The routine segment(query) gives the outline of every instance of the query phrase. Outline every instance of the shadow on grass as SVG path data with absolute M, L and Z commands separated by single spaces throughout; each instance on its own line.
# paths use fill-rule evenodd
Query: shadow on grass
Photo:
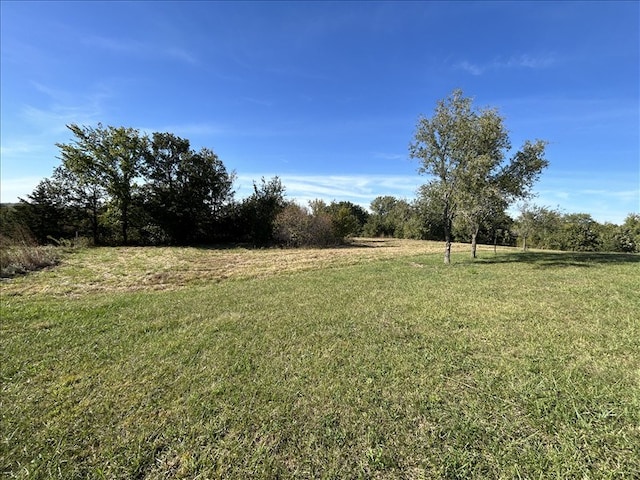
M 613 264 L 640 263 L 640 254 L 618 253 L 571 252 L 514 252 L 512 253 L 502 253 L 492 257 L 478 259 L 477 261 L 481 263 L 493 264 L 506 263 L 527 263 L 535 265 L 541 268 L 558 267 L 590 267 L 601 264 Z

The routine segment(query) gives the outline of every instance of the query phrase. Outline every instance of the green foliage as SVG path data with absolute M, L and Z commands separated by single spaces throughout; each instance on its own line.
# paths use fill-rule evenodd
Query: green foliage
M 437 187 L 431 184 L 427 184 L 420 187 L 418 191 L 418 196 L 415 205 L 418 216 L 422 221 L 423 227 L 423 235 L 419 238 L 431 240 L 439 240 L 444 238 L 444 230 L 443 207 L 440 196 L 438 194 Z
M 523 205 L 520 216 L 517 220 L 515 230 L 523 247 L 573 251 L 596 252 L 625 252 L 629 253 L 638 252 L 637 242 L 640 237 L 637 226 L 638 215 L 632 214 L 628 215 L 624 224 L 619 226 L 610 223 L 600 224 L 594 220 L 589 214 L 580 213 L 576 214 L 563 214 L 557 211 L 542 207 Z
M 334 233 L 337 238 L 343 239 L 349 237 L 356 237 L 362 234 L 364 225 L 366 224 L 369 214 L 360 206 L 347 201 L 342 201 L 338 202 L 333 202 L 324 210 L 330 217 L 333 224 Z
M 54 178 L 41 180 L 32 193 L 28 195 L 26 200 L 22 198 L 14 208 L 12 215 L 18 225 L 27 227 L 38 243 L 45 244 L 49 236 L 61 237 L 72 235 L 74 231 L 73 226 L 69 225 L 69 216 L 70 210 L 67 206 L 65 186 Z
M 372 213 L 365 230 L 367 235 L 373 237 L 392 237 L 396 231 L 397 222 L 393 214 L 398 200 L 391 196 L 380 196 L 371 201 L 370 209 Z
M 640 214 L 629 214 L 625 219 L 624 223 L 620 227 L 616 236 L 618 251 L 631 252 L 635 252 L 640 253 Z
M 145 244 L 210 242 L 239 232 L 234 222 L 238 217 L 232 205 L 234 175 L 227 172 L 222 162 L 213 151 L 203 148 L 198 152 L 190 150 L 189 141 L 168 133 L 153 133 L 153 141 L 133 128 L 102 126 L 93 127 L 73 125 L 68 126 L 75 138 L 71 142 L 58 144 L 62 164 L 55 169 L 51 178 L 43 180 L 29 197 L 16 207 L 15 216 L 32 231 L 41 243 L 50 238 L 73 238 L 77 236 L 91 236 L 95 245 L 104 244 L 140 243 Z
M 370 208 L 372 212 L 365 226 L 364 231 L 365 235 L 372 237 L 389 237 L 413 239 L 423 239 L 427 238 L 424 234 L 425 219 L 421 214 L 420 208 L 417 202 L 410 204 L 405 200 L 397 199 L 391 196 L 381 196 L 374 199 L 371 204 Z
M 441 208 L 445 241 L 445 263 L 449 263 L 453 224 L 456 217 L 463 216 L 461 220 L 469 231 L 472 241 L 472 253 L 475 258 L 476 239 L 481 227 L 489 225 L 491 219 L 504 210 L 514 200 L 528 196 L 531 186 L 548 163 L 544 158 L 545 142 L 539 141 L 532 143 L 527 141 L 507 164 L 503 163 L 506 152 L 511 146 L 503 120 L 495 109 L 474 109 L 470 98 L 464 97 L 462 90 L 455 90 L 448 98 L 439 102 L 431 118 L 419 117 L 413 141 L 410 145 L 410 156 L 420 162 L 420 172 L 432 176 L 427 188 L 431 197 L 436 197 Z
M 64 168 L 75 176 L 79 185 L 89 185 L 103 189 L 108 195 L 118 214 L 117 218 L 121 229 L 121 239 L 124 244 L 129 243 L 130 211 L 133 205 L 136 188 L 136 179 L 140 175 L 148 147 L 148 137 L 140 135 L 139 130 L 123 127 L 103 127 L 100 123 L 96 128 L 72 124 L 68 126 L 76 138 L 70 143 L 57 145 L 60 150 Z
M 135 207 L 135 198 L 137 191 L 130 178 L 128 187 L 123 185 L 117 169 L 117 159 L 110 156 L 112 151 L 122 153 L 126 145 L 115 149 L 112 144 L 120 138 L 119 129 L 134 137 L 130 143 L 137 144 L 139 139 L 138 133 L 132 129 L 109 127 L 105 128 L 99 123 L 97 128 L 73 126 L 68 126 L 77 138 L 69 144 L 58 144 L 61 154 L 62 163 L 54 171 L 52 178 L 64 186 L 66 194 L 64 200 L 68 210 L 68 220 L 74 224 L 77 233 L 92 235 L 94 245 L 122 243 L 124 236 L 122 227 L 126 227 L 126 235 L 130 237 L 129 218 L 131 209 Z M 123 166 L 127 171 L 129 176 L 138 174 L 138 165 L 134 165 L 133 173 L 125 162 Z M 131 192 L 125 192 L 124 203 L 115 196 L 118 192 L 122 192 L 123 188 L 130 188 Z M 123 217 L 121 206 L 125 207 L 127 224 L 120 221 Z
M 361 207 L 346 201 L 327 203 L 317 200 L 310 204 L 311 214 L 292 209 L 278 219 L 285 208 L 284 187 L 278 178 L 256 184 L 252 195 L 240 202 L 234 201 L 232 187 L 234 176 L 212 150 L 204 148 L 197 152 L 190 149 L 190 141 L 169 133 L 153 133 L 151 139 L 133 128 L 68 125 L 75 138 L 71 142 L 59 144 L 61 164 L 24 199 L 10 209 L 3 209 L 3 222 L 9 225 L 13 222 L 28 229 L 38 242 L 89 237 L 93 245 L 144 244 L 197 244 L 227 242 L 241 242 L 264 246 L 270 243 L 328 245 L 338 240 L 362 235 L 418 239 L 446 238 L 445 258 L 449 259 L 451 240 L 510 244 L 517 232 L 522 243 L 541 248 L 582 250 L 639 251 L 640 242 L 638 214 L 630 215 L 623 226 L 600 225 L 592 220 L 563 218 L 556 212 L 545 209 L 523 213 L 513 230 L 505 209 L 509 203 L 526 197 L 547 162 L 544 158 L 545 142 L 527 142 L 508 162 L 504 162 L 509 141 L 500 117 L 494 109 L 473 110 L 471 100 L 456 89 L 449 98 L 438 103 L 433 118 L 420 118 L 409 152 L 421 162 L 420 172 L 433 175 L 433 180 L 422 186 L 416 199 L 410 202 L 389 196 L 374 198 L 370 214 Z
M 517 222 L 516 231 L 518 235 L 522 238 L 522 246 L 526 251 L 527 245 L 538 248 L 551 249 L 562 249 L 563 244 L 559 234 L 562 223 L 562 214 L 558 211 L 542 207 L 535 206 L 530 208 L 524 204 Z
M 75 226 L 76 234 L 91 235 L 95 246 L 100 244 L 103 238 L 109 237 L 116 228 L 116 223 L 108 224 L 100 220 L 108 205 L 108 195 L 102 184 L 96 181 L 96 176 L 82 174 L 79 170 L 72 170 L 64 163 L 55 169 L 51 178 L 62 187 L 65 195 L 62 200 L 65 204 L 66 210 L 66 220 Z
M 263 177 L 259 185 L 254 182 L 254 193 L 243 201 L 240 208 L 240 224 L 244 227 L 247 238 L 257 245 L 269 245 L 274 239 L 274 235 L 275 221 L 278 215 L 285 207 L 284 192 L 286 190 L 277 176 L 267 181 Z
M 433 240 L 442 238 L 443 230 L 442 213 L 439 209 L 437 202 L 434 202 L 432 197 L 427 194 L 427 188 L 423 185 L 418 194 L 418 198 L 412 202 L 388 196 L 383 196 L 375 198 L 370 207 L 372 212 L 364 228 L 364 234 L 369 237 L 390 237 L 421 240 Z
M 560 234 L 562 250 L 595 252 L 600 250 L 600 242 L 599 235 L 596 228 L 596 222 L 587 214 L 571 214 L 563 216 L 563 225 Z
M 147 181 L 144 187 L 144 207 L 148 216 L 148 222 L 145 228 L 146 233 L 161 243 L 185 244 L 206 242 L 215 236 L 217 227 L 225 206 L 232 201 L 232 191 L 233 175 L 228 174 L 222 162 L 211 150 L 203 149 L 198 152 L 190 150 L 189 141 L 168 133 L 154 133 L 151 148 L 145 158 L 144 175 Z

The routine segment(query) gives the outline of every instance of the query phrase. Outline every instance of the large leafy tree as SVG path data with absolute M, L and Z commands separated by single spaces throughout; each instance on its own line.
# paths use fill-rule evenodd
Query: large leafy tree
M 223 164 L 214 152 L 208 149 L 202 149 L 198 152 L 191 150 L 189 141 L 170 133 L 154 133 L 150 148 L 145 159 L 143 171 L 146 180 L 145 191 L 145 202 L 147 211 L 153 223 L 161 229 L 170 242 L 183 243 L 207 240 L 225 205 L 232 200 L 233 194 L 232 188 L 233 174 L 229 174 Z
M 597 224 L 589 214 L 579 213 L 569 214 L 564 215 L 562 229 L 560 233 L 563 250 L 580 251 L 589 251 L 591 252 L 600 250 L 600 239 Z
M 394 214 L 398 201 L 394 196 L 378 196 L 371 202 L 370 206 L 371 214 L 368 220 L 366 231 L 367 235 L 372 236 L 395 236 L 397 223 Z
M 368 217 L 368 213 L 360 206 L 348 201 L 342 201 L 338 202 L 333 202 L 325 209 L 331 218 L 335 234 L 338 238 L 343 239 L 349 237 L 354 237 L 361 234 Z
M 481 227 L 485 226 L 490 218 L 496 216 L 506 208 L 507 202 L 504 196 L 506 184 L 502 185 L 500 166 L 505 156 L 505 151 L 510 148 L 510 141 L 503 120 L 495 109 L 485 109 L 478 112 L 472 111 L 468 118 L 470 123 L 465 131 L 466 138 L 465 143 L 468 147 L 467 158 L 459 172 L 460 184 L 455 194 L 457 199 L 457 205 L 460 216 L 467 228 L 471 239 L 471 248 L 472 258 L 476 257 L 477 236 Z
M 618 246 L 617 250 L 628 252 L 636 252 L 640 253 L 640 214 L 632 214 L 627 215 L 623 224 L 619 228 L 620 230 L 618 238 Z
M 181 166 L 181 192 L 179 205 L 183 208 L 184 215 L 193 224 L 203 226 L 198 230 L 194 231 L 195 239 L 204 240 L 207 236 L 216 234 L 215 230 L 223 216 L 226 205 L 233 200 L 233 192 L 232 185 L 235 177 L 233 173 L 228 173 L 224 165 L 217 155 L 211 149 L 203 148 L 196 152 L 192 152 L 188 161 Z
M 447 99 L 439 101 L 431 118 L 424 117 L 419 118 L 414 138 L 409 148 L 411 157 L 420 160 L 419 172 L 432 177 L 425 188 L 431 198 L 436 198 L 441 206 L 445 241 L 444 263 L 450 263 L 453 220 L 461 215 L 471 234 L 473 256 L 475 256 L 475 243 L 478 232 L 488 218 L 505 209 L 508 204 L 516 199 L 527 196 L 533 183 L 547 163 L 543 156 L 545 143 L 541 141 L 529 142 L 505 164 L 504 159 L 511 146 L 503 120 L 495 109 L 474 109 L 470 98 L 464 96 L 462 90 L 455 90 Z
M 152 243 L 176 242 L 181 244 L 183 239 L 188 237 L 188 222 L 184 219 L 179 206 L 181 187 L 181 165 L 188 160 L 190 153 L 190 145 L 189 141 L 168 133 L 153 133 L 149 149 L 144 161 L 142 170 L 145 181 L 143 199 L 148 219 L 144 229 L 146 235 Z
M 449 98 L 438 102 L 433 116 L 429 118 L 423 116 L 419 118 L 413 141 L 410 145 L 410 157 L 420 160 L 419 173 L 433 175 L 433 179 L 428 184 L 430 196 L 438 198 L 441 203 L 445 242 L 445 263 L 450 263 L 453 221 L 457 212 L 459 200 L 458 192 L 464 189 L 469 163 L 477 156 L 472 134 L 476 116 L 471 107 L 471 99 L 464 97 L 461 91 L 457 90 Z
M 136 187 L 136 180 L 140 173 L 143 161 L 147 153 L 148 141 L 147 136 L 141 136 L 137 129 L 122 127 L 104 127 L 100 124 L 94 128 L 72 124 L 67 126 L 76 138 L 68 144 L 56 144 L 60 150 L 62 162 L 67 169 L 87 184 L 101 187 L 106 191 L 118 215 L 121 229 L 122 240 L 127 245 L 129 238 L 130 212 L 134 199 Z

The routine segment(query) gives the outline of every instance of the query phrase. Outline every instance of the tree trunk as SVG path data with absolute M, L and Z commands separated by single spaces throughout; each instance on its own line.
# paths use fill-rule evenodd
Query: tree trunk
M 444 263 L 445 264 L 450 264 L 451 262 L 450 258 L 451 254 L 451 242 L 450 240 L 446 240 L 445 246 Z
M 122 231 L 123 243 L 124 245 L 128 245 L 128 205 L 124 204 L 122 207 L 122 212 L 121 210 L 122 218 Z
M 477 236 L 478 232 L 477 230 L 472 233 L 471 244 L 472 259 L 476 259 L 477 257 L 477 252 L 476 254 L 477 248 Z
M 523 239 L 523 251 L 526 251 L 527 247 L 527 241 L 526 243 L 527 237 L 528 236 L 524 236 Z
M 93 241 L 94 246 L 99 245 L 99 206 L 98 202 L 97 195 L 94 190 L 93 198 L 91 200 L 91 224 L 92 229 Z
M 444 263 L 448 265 L 451 263 L 451 223 L 446 219 L 444 228 L 445 230 L 445 246 Z
M 92 209 L 92 221 L 91 219 L 92 227 L 93 242 L 94 246 L 95 246 L 99 245 L 98 214 L 97 207 L 94 205 Z
M 497 230 L 494 235 L 494 255 L 497 254 L 497 236 L 498 238 Z

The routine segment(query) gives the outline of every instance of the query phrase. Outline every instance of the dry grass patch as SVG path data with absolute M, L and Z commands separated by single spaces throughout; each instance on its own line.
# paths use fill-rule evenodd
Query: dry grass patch
M 58 261 L 58 253 L 56 249 L 51 247 L 39 246 L 26 232 L 22 232 L 15 238 L 10 238 L 0 233 L 0 278 L 4 279 L 55 265 Z
M 260 278 L 295 272 L 353 265 L 392 258 L 442 254 L 443 244 L 438 242 L 392 239 L 374 239 L 360 238 L 343 247 L 320 249 L 303 248 L 293 249 L 269 249 L 169 247 L 129 247 L 85 249 L 68 253 L 56 269 L 13 280 L 2 285 L 3 294 L 12 295 L 27 295 L 39 293 L 58 295 L 80 295 L 99 292 L 122 291 L 172 290 L 189 285 L 223 281 L 227 279 Z M 456 243 L 452 251 L 459 252 L 469 249 L 468 245 Z M 489 251 L 493 247 L 479 247 Z

